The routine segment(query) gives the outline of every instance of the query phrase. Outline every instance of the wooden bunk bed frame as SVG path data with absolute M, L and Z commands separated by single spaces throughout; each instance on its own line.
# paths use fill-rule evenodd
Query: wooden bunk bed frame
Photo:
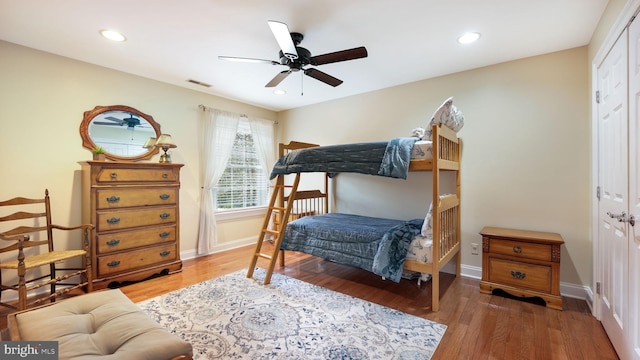
M 433 230 L 432 263 L 426 263 L 410 260 L 405 261 L 403 269 L 432 274 L 432 284 L 431 309 L 435 312 L 439 310 L 439 272 L 454 256 L 456 260 L 456 276 L 460 277 L 460 244 L 461 240 L 460 215 L 460 175 L 461 141 L 453 131 L 442 125 L 435 125 L 432 130 L 433 146 L 432 159 L 411 160 L 409 171 L 432 171 Z M 328 175 L 324 180 L 324 190 L 297 190 L 301 175 L 297 172 L 292 185 L 285 184 L 285 175 L 278 175 L 274 189 L 250 265 L 246 277 L 251 278 L 259 258 L 269 259 L 269 265 L 266 270 L 264 285 L 269 284 L 277 259 L 280 258 L 280 265 L 284 267 L 284 251 L 280 249 L 287 223 L 303 216 L 328 213 Z M 455 194 L 440 195 L 440 179 L 441 171 L 451 171 L 455 173 Z M 288 144 L 279 144 L 279 155 L 283 156 L 289 151 L 317 146 L 319 145 L 292 141 Z M 273 254 L 266 254 L 261 251 L 263 243 L 266 238 L 273 238 Z

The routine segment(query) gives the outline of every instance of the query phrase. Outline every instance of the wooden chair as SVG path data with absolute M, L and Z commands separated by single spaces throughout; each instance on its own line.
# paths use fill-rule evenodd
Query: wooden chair
M 91 224 L 69 227 L 52 224 L 49 194 L 45 189 L 45 197 L 37 199 L 18 197 L 5 201 L 0 201 L 0 305 L 18 310 L 22 310 L 49 300 L 53 302 L 57 297 L 83 287 L 87 293 L 92 291 L 91 264 L 89 246 L 89 232 L 95 227 Z M 82 231 L 83 248 L 75 250 L 54 250 L 53 230 L 62 230 L 67 231 L 78 230 Z M 39 296 L 33 301 L 27 303 L 27 293 L 47 285 L 50 286 L 49 296 Z M 18 304 L 14 305 L 15 301 L 2 301 L 3 290 L 15 290 L 18 295 Z M 68 259 L 82 264 L 78 267 L 69 267 Z

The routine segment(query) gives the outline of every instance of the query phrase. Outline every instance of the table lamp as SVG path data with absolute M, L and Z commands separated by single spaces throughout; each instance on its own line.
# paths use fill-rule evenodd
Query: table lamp
M 156 147 L 161 147 L 164 152 L 165 153 L 161 155 L 159 163 L 171 163 L 171 159 L 169 154 L 166 154 L 170 147 L 171 148 L 175 148 L 177 147 L 174 143 L 170 134 L 161 134 L 159 138 L 157 140 L 155 144 Z

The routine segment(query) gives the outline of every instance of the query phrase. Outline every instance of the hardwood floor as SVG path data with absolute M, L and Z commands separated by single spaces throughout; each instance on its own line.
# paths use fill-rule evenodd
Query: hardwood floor
M 416 282 L 403 280 L 397 284 L 362 270 L 337 264 L 306 255 L 287 252 L 285 268 L 276 267 L 276 272 L 369 301 L 377 303 L 421 317 L 446 324 L 448 328 L 434 355 L 433 359 L 596 359 L 619 359 L 600 323 L 591 314 L 585 301 L 569 298 L 563 298 L 564 311 L 552 310 L 540 305 L 501 296 L 481 294 L 479 290 L 479 280 L 442 274 L 440 311 L 434 314 L 425 305 L 430 295 L 430 282 L 419 287 Z M 173 290 L 236 271 L 247 268 L 253 250 L 251 246 L 184 261 L 183 272 L 122 287 L 122 291 L 135 302 L 154 297 Z M 1 317 L 0 328 L 6 328 L 6 315 L 8 310 L 0 310 Z M 266 263 L 260 260 L 257 265 L 265 267 Z

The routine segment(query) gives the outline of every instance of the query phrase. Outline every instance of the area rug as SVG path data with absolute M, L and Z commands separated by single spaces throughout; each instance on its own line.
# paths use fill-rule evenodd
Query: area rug
M 430 359 L 446 330 L 444 325 L 352 297 L 275 273 L 269 285 L 262 285 L 265 273 L 263 269 L 256 269 L 252 279 L 246 278 L 246 270 L 216 278 L 138 303 L 141 308 L 163 326 L 193 345 L 195 359 L 373 359 Z

